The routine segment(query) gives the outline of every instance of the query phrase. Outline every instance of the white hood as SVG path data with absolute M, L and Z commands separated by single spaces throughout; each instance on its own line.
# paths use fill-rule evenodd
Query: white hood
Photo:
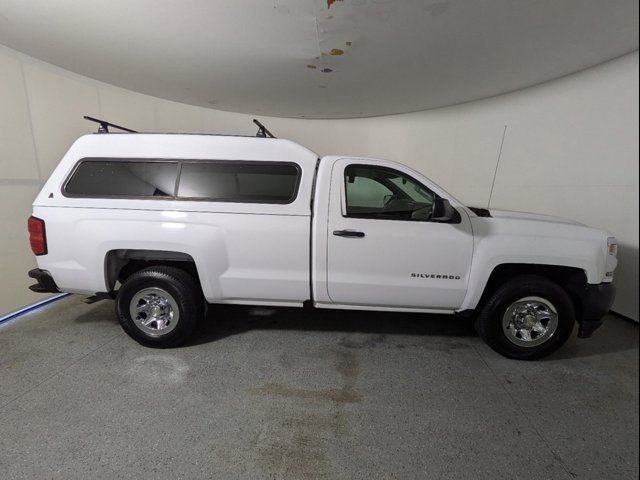
M 540 214 L 494 209 L 493 208 L 489 210 L 492 217 L 499 218 L 510 218 L 523 220 L 536 221 L 550 223 L 584 226 L 587 225 L 571 220 L 553 216 Z

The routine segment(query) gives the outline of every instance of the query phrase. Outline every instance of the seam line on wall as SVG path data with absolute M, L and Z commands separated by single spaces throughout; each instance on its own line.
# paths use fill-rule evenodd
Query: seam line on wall
M 507 129 L 507 124 L 504 127 L 500 145 L 497 160 L 492 182 L 491 187 L 489 199 L 488 201 L 487 208 L 490 208 L 491 202 L 498 170 L 503 148 L 505 138 Z
M 0 186 L 6 187 L 19 186 L 40 186 L 41 182 L 40 179 L 26 178 L 0 178 Z
M 96 88 L 97 99 L 98 103 L 98 108 L 99 118 L 105 118 L 103 117 L 102 106 L 102 102 L 100 90 L 99 86 L 96 84 L 95 88 Z
M 28 115 L 28 119 L 34 153 L 36 167 L 36 171 L 38 176 L 38 185 L 41 186 L 44 182 L 42 175 L 40 164 L 40 157 L 37 146 L 36 142 L 33 122 L 32 117 L 33 114 L 32 109 L 32 104 L 28 87 L 26 80 L 26 75 L 23 61 L 20 61 L 20 66 L 27 105 Z

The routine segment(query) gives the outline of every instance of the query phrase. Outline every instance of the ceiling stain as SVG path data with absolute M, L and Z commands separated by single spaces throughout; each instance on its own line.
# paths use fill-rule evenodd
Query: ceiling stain
M 329 54 L 333 56 L 339 56 L 344 54 L 344 50 L 338 48 L 334 48 L 330 50 Z
M 424 10 L 431 13 L 431 15 L 435 17 L 443 14 L 449 9 L 450 5 L 450 1 L 442 1 L 438 2 L 432 3 L 424 7 Z
M 327 7 L 330 9 L 333 4 L 337 1 L 344 1 L 342 0 L 327 0 Z
M 352 41 L 346 41 L 345 43 L 347 47 L 351 47 L 353 43 Z
M 312 64 L 308 64 L 307 67 L 307 68 L 312 69 L 316 69 L 317 67 L 317 66 Z

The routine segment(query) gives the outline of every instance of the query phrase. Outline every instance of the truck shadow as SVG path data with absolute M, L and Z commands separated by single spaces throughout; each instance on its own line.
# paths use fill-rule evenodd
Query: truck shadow
M 368 334 L 372 336 L 401 335 L 441 337 L 438 341 L 456 343 L 456 339 L 475 339 L 480 343 L 474 328 L 472 319 L 445 315 L 345 310 L 307 310 L 299 308 L 278 308 L 223 305 L 211 305 L 206 319 L 201 321 L 185 347 L 210 343 L 254 330 L 279 330 L 354 333 Z M 610 314 L 591 339 L 583 340 L 576 337 L 577 325 L 570 340 L 561 349 L 542 361 L 555 361 L 574 358 L 582 358 L 627 351 L 636 356 L 639 347 L 638 324 Z M 91 323 L 108 322 L 118 326 L 112 302 L 105 301 L 97 303 L 84 313 L 73 318 L 76 323 Z
M 360 333 L 388 335 L 386 334 L 456 337 L 477 337 L 471 319 L 444 315 L 417 313 L 384 312 L 345 310 L 310 310 L 298 308 L 280 308 L 216 305 L 210 307 L 205 321 L 200 322 L 187 345 L 195 345 L 212 342 L 231 336 L 254 330 L 285 330 L 331 332 Z
M 192 346 L 214 342 L 228 337 L 254 330 L 282 330 L 328 332 L 359 333 L 374 335 L 407 335 L 431 337 L 442 337 L 445 342 L 449 339 L 453 343 L 462 338 L 478 338 L 473 325 L 473 319 L 444 315 L 431 314 L 345 310 L 309 310 L 297 308 L 278 308 L 223 305 L 212 305 L 209 309 L 206 319 L 199 323 L 195 331 L 185 346 Z M 639 344 L 637 324 L 608 314 L 604 326 L 590 339 L 584 340 L 576 338 L 577 324 L 571 339 L 558 351 L 541 361 L 557 361 L 565 359 L 589 357 L 626 351 L 637 353 Z

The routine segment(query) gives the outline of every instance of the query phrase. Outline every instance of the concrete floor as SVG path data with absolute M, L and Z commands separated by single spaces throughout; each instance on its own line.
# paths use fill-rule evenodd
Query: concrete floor
M 467 478 L 506 479 L 638 478 L 638 327 L 611 316 L 592 340 L 572 339 L 561 351 L 547 360 L 529 363 L 504 359 L 485 346 L 475 335 L 468 321 L 440 316 L 354 312 L 306 312 L 290 309 L 273 312 L 242 307 L 222 307 L 200 327 L 191 345 L 165 351 L 142 348 L 119 329 L 110 300 L 86 306 L 79 297 L 69 297 L 42 308 L 0 328 L 0 476 L 4 478 L 151 478 L 290 479 Z

